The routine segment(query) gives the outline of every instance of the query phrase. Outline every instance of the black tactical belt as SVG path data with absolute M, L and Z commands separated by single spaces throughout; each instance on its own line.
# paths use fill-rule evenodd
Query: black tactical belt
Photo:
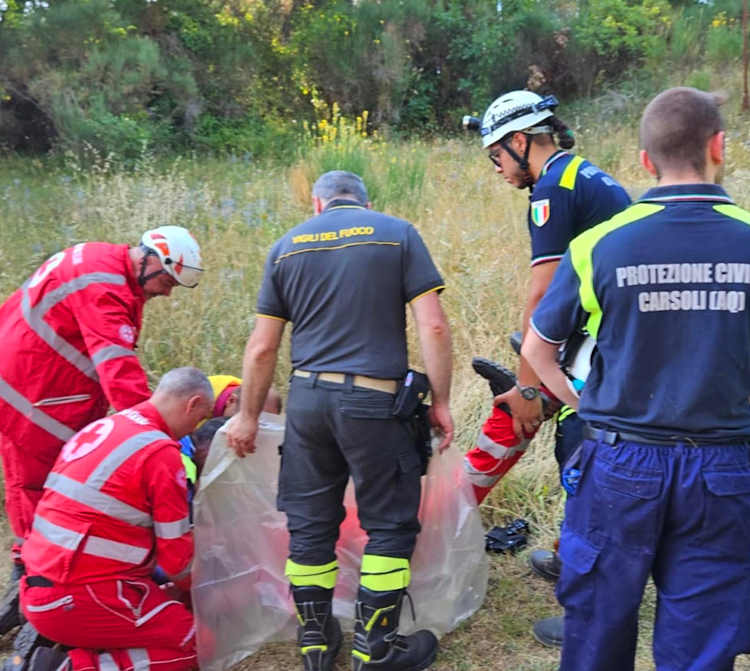
M 593 440 L 610 445 L 615 445 L 621 442 L 634 442 L 654 445 L 675 446 L 680 443 L 698 447 L 707 447 L 736 444 L 741 444 L 750 442 L 749 438 L 729 438 L 710 441 L 683 436 L 674 436 L 657 438 L 635 433 L 614 430 L 594 427 L 588 424 L 583 425 L 583 438 Z

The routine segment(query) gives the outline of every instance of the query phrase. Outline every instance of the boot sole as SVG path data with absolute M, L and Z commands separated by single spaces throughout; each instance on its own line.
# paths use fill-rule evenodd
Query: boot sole
M 436 645 L 436 647 L 429 656 L 418 664 L 410 667 L 400 668 L 399 671 L 422 671 L 430 667 L 435 661 L 437 656 L 438 648 Z M 388 671 L 388 667 L 378 664 L 370 664 L 366 663 L 361 666 L 362 671 Z
M 562 641 L 547 639 L 539 636 L 536 632 L 532 630 L 532 634 L 534 639 L 539 643 L 546 647 L 555 648 L 562 648 Z
M 405 670 L 406 671 L 421 671 L 431 666 L 434 662 L 437 656 L 437 649 L 435 649 L 429 658 L 428 658 L 418 665 Z

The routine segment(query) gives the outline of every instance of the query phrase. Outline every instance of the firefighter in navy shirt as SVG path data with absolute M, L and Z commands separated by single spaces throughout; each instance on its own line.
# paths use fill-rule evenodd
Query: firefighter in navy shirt
M 535 315 L 522 351 L 552 392 L 575 407 L 579 403 L 556 365 L 556 351 L 583 318 L 597 343 L 590 374 L 579 398 L 585 441 L 571 464 L 580 474 L 574 495 L 568 498 L 560 548 L 564 561 L 557 594 L 566 611 L 561 671 L 633 670 L 640 602 L 647 579 L 652 575 L 658 594 L 653 650 L 657 670 L 730 671 L 736 655 L 750 650 L 750 482 L 750 313 L 747 306 L 750 264 L 750 213 L 734 205 L 725 191 L 714 183 L 724 161 L 724 134 L 716 96 L 688 88 L 674 88 L 661 93 L 646 108 L 641 123 L 642 163 L 659 183 L 630 208 L 574 239 Z
M 275 369 L 277 352 L 285 322 L 292 322 L 291 356 L 293 369 L 287 406 L 287 420 L 279 482 L 278 507 L 286 513 L 290 537 L 290 555 L 286 568 L 300 622 L 298 640 L 306 671 L 331 670 L 342 640 L 339 626 L 330 609 L 338 568 L 334 549 L 345 513 L 341 500 L 350 474 L 354 482 L 360 522 L 368 535 L 361 568 L 361 579 L 355 609 L 355 631 L 352 654 L 354 671 L 426 669 L 436 657 L 437 639 L 425 629 L 409 636 L 398 635 L 399 613 L 410 575 L 409 562 L 420 527 L 417 517 L 420 495 L 420 461 L 406 421 L 393 417 L 394 395 L 407 370 L 405 304 L 412 309 L 431 391 L 433 424 L 444 433 L 441 450 L 448 446 L 454 432 L 448 405 L 451 373 L 450 331 L 438 298 L 444 284 L 420 236 L 409 223 L 371 210 L 363 181 L 351 172 L 335 171 L 322 175 L 312 187 L 315 216 L 289 232 L 274 245 L 268 257 L 258 300 L 258 317 L 245 354 L 240 410 L 228 432 L 229 444 L 241 455 L 253 451 L 258 417 Z

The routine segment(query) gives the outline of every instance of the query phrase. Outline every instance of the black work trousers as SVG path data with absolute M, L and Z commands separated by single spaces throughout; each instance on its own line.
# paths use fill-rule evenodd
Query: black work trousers
M 392 416 L 393 394 L 352 386 L 349 375 L 344 385 L 321 381 L 314 376 L 308 378 L 292 377 L 287 405 L 287 416 L 279 482 L 278 509 L 286 513 L 290 539 L 290 558 L 299 564 L 319 565 L 334 561 L 340 525 L 345 516 L 343 497 L 350 474 L 353 479 L 360 524 L 369 536 L 365 554 L 410 558 L 420 529 L 417 516 L 421 495 L 420 461 L 407 423 Z

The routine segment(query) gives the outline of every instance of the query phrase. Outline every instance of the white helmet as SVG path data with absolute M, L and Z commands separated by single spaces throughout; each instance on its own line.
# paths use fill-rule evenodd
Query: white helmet
M 159 259 L 165 272 L 174 278 L 180 285 L 192 288 L 198 285 L 203 270 L 199 245 L 195 239 L 184 227 L 170 225 L 155 228 L 144 233 L 141 240 L 141 245 L 147 249 L 147 253 L 155 254 Z
M 553 111 L 559 104 L 556 98 L 551 95 L 544 98 L 533 92 L 525 90 L 516 90 L 500 96 L 493 101 L 484 114 L 480 130 L 484 149 L 502 139 L 512 132 L 553 133 L 552 126 L 536 126 L 543 120 L 553 115 Z

